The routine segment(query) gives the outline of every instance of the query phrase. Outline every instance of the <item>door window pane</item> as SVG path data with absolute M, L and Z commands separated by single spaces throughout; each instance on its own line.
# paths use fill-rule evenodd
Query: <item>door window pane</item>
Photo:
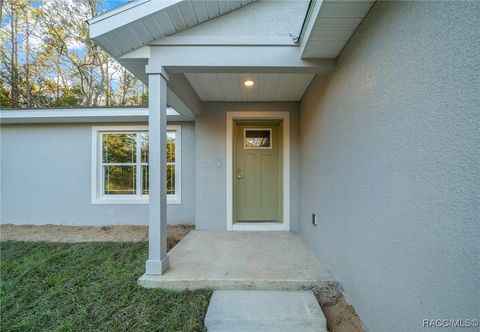
M 244 148 L 250 149 L 261 148 L 271 148 L 271 129 L 246 129 L 245 131 Z
M 136 133 L 104 133 L 103 135 L 102 156 L 104 163 L 136 163 Z
M 104 193 L 107 195 L 136 195 L 136 166 L 104 166 Z

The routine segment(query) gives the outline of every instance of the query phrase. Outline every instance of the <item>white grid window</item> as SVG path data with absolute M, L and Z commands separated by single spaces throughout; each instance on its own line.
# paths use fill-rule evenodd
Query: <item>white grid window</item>
M 148 204 L 149 190 L 148 142 L 149 138 L 147 128 L 138 126 L 126 126 L 124 127 L 94 127 L 92 140 L 93 144 L 92 153 L 92 203 L 97 204 Z M 181 192 L 180 175 L 181 167 L 180 162 L 181 156 L 180 151 L 181 133 L 180 126 L 168 126 L 167 131 L 167 182 L 167 204 L 181 204 Z

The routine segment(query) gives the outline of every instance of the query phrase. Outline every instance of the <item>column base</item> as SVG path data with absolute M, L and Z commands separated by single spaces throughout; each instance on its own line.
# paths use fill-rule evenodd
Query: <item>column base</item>
M 161 275 L 168 269 L 169 263 L 169 256 L 167 256 L 161 260 L 147 260 L 146 263 L 146 270 L 145 274 L 152 275 Z

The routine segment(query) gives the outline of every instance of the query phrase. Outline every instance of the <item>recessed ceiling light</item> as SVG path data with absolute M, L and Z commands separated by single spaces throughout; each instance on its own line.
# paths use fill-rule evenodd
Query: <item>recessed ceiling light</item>
M 250 80 L 246 80 L 244 83 L 245 86 L 247 87 L 251 87 L 255 84 L 254 81 Z

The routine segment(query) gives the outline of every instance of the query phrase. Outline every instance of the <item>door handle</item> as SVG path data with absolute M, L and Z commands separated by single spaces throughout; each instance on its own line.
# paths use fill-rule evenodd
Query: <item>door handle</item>
M 242 179 L 246 177 L 239 175 L 238 175 L 235 177 L 238 179 Z

